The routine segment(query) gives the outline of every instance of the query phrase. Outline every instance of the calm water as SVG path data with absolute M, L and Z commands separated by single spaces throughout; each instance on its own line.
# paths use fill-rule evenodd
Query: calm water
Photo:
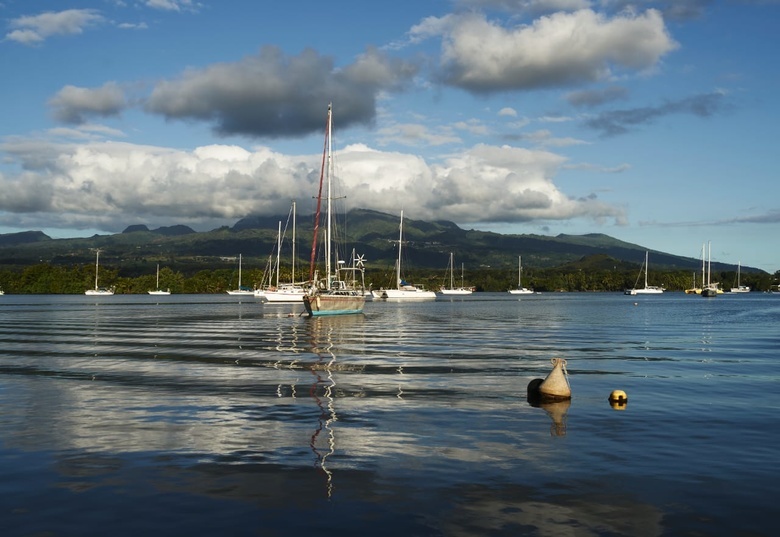
M 525 297 L 483 293 L 416 304 L 368 302 L 364 316 L 312 320 L 298 315 L 302 306 L 261 305 L 252 298 L 210 295 L 170 296 L 0 296 L 0 526 L 3 536 L 275 535 L 468 536 L 499 535 L 776 535 L 775 499 L 780 477 L 780 360 L 780 294 L 755 294 L 708 299 L 676 293 L 632 298 L 617 294 L 550 294 Z M 552 357 L 565 357 L 573 395 L 571 402 L 535 408 L 526 401 L 527 383 L 548 374 Z M 613 388 L 628 392 L 627 408 L 615 411 L 606 400 Z

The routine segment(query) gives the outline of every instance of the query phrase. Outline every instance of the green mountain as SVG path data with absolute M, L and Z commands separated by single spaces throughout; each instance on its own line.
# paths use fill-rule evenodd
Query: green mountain
M 177 266 L 177 270 L 190 274 L 198 270 L 223 268 L 241 253 L 246 266 L 263 267 L 276 246 L 279 222 L 287 223 L 286 240 L 291 236 L 291 225 L 285 216 L 271 217 L 251 216 L 241 219 L 232 227 L 224 227 L 205 232 L 196 232 L 186 226 L 173 226 L 151 230 L 143 224 L 129 226 L 121 233 L 80 238 L 53 239 L 38 231 L 0 235 L 0 270 L 15 270 L 41 263 L 57 265 L 89 264 L 94 262 L 94 248 L 101 249 L 101 265 L 120 267 L 123 277 L 148 273 L 150 264 L 157 263 Z M 638 270 L 644 259 L 646 247 L 621 241 L 603 234 L 545 236 L 532 234 L 507 235 L 461 228 L 449 221 L 427 221 L 404 218 L 404 255 L 413 269 L 444 270 L 452 251 L 457 261 L 472 269 L 482 268 L 509 269 L 517 266 L 517 255 L 522 255 L 524 268 L 564 268 L 568 270 L 590 270 L 596 262 L 599 269 L 630 270 L 632 266 Z M 384 270 L 393 267 L 397 254 L 399 216 L 363 209 L 354 209 L 335 227 L 346 230 L 346 243 L 365 257 L 367 269 Z M 696 271 L 701 268 L 701 260 L 650 250 L 651 264 L 655 271 L 674 270 Z M 296 228 L 297 248 L 301 261 L 309 258 L 313 216 L 298 216 Z M 713 262 L 712 270 L 736 270 L 734 265 Z M 743 273 L 764 271 L 743 266 Z

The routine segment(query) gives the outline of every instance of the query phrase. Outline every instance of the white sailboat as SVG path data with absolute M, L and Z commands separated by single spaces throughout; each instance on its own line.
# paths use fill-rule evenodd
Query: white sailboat
M 361 314 L 365 303 L 363 278 L 364 272 L 362 257 L 358 260 L 354 259 L 348 268 L 345 262 L 338 259 L 338 254 L 334 249 L 335 245 L 332 236 L 333 227 L 332 194 L 333 171 L 332 144 L 332 104 L 328 108 L 325 138 L 325 146 L 317 200 L 310 264 L 310 280 L 312 284 L 303 297 L 304 308 L 310 317 L 332 315 Z M 326 200 L 325 263 L 325 280 L 320 279 L 315 268 L 321 211 L 322 193 L 323 184 L 327 185 Z M 349 281 L 341 278 L 342 272 L 351 273 Z M 360 286 L 356 281 L 358 273 L 361 279 Z
M 380 290 L 381 298 L 395 300 L 406 300 L 435 299 L 437 294 L 433 291 L 427 290 L 420 286 L 416 286 L 407 282 L 402 278 L 401 273 L 402 248 L 403 242 L 403 211 L 402 209 L 400 219 L 398 250 L 398 258 L 396 264 L 396 289 L 384 289 Z
M 296 224 L 296 204 L 293 200 L 291 209 L 292 217 L 292 254 L 291 277 L 289 283 L 280 283 L 279 271 L 280 265 L 280 256 L 282 245 L 281 220 L 279 223 L 279 228 L 277 238 L 277 256 L 275 272 L 276 276 L 276 282 L 274 286 L 270 286 L 264 289 L 256 289 L 253 294 L 263 302 L 274 303 L 298 303 L 303 302 L 303 298 L 305 294 L 305 290 L 303 286 L 295 282 L 295 264 Z
M 533 290 L 522 287 L 522 265 L 521 256 L 518 256 L 518 284 L 516 289 L 510 289 L 508 292 L 511 294 L 534 294 Z
M 147 294 L 154 295 L 171 295 L 170 289 L 165 290 L 161 290 L 159 286 L 159 264 L 157 264 L 156 277 L 156 286 L 155 290 L 149 290 Z
M 114 294 L 114 288 L 102 288 L 98 286 L 99 278 L 99 248 L 96 252 L 95 279 L 95 285 L 93 289 L 89 289 L 85 291 L 85 295 L 92 296 L 109 296 Z
M 708 251 L 707 270 L 707 274 L 706 283 L 702 289 L 701 296 L 710 298 L 715 297 L 720 293 L 717 283 L 711 282 L 711 242 L 708 242 Z
M 657 286 L 652 286 L 648 285 L 648 266 L 649 252 L 646 250 L 646 257 L 639 274 L 637 281 L 633 289 L 628 289 L 623 293 L 627 295 L 648 294 L 662 294 L 664 290 L 663 287 Z M 644 271 L 644 287 L 638 288 L 637 286 L 639 279 L 642 275 Z
M 454 287 L 454 257 L 451 251 L 448 269 L 450 283 L 449 287 L 444 286 L 440 288 L 440 293 L 444 295 L 467 295 L 472 293 L 474 291 L 469 287 L 465 287 L 463 280 L 463 264 L 461 268 L 461 287 Z
M 236 289 L 226 291 L 230 295 L 246 295 L 253 296 L 255 291 L 242 286 L 242 254 L 239 254 L 238 280 L 238 286 Z
M 737 286 L 730 289 L 731 293 L 750 293 L 750 287 L 748 286 L 741 285 L 741 262 L 742 261 L 738 262 L 737 279 Z

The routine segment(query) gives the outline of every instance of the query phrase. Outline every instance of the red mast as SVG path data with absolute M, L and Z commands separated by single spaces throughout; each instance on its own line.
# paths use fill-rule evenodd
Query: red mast
M 322 189 L 324 180 L 328 143 L 330 135 L 331 117 L 331 104 L 329 104 L 325 132 L 325 140 L 321 167 L 321 171 L 314 224 L 313 239 L 310 260 L 310 271 L 309 278 L 313 283 L 316 257 L 317 242 L 321 212 Z

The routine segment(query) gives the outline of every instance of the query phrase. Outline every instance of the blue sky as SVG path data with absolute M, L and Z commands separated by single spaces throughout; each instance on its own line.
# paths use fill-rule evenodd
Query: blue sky
M 0 0 L 0 119 L 0 234 L 39 229 L 56 238 L 118 232 L 133 223 L 155 227 L 182 223 L 201 231 L 231 224 L 249 214 L 286 214 L 294 198 L 302 215 L 316 190 L 328 102 L 333 102 L 336 170 L 349 207 L 370 208 L 415 219 L 447 219 L 465 228 L 542 235 L 602 233 L 652 249 L 697 258 L 705 241 L 712 241 L 712 260 L 780 271 L 780 184 L 777 177 L 778 67 L 780 1 L 483 0 L 283 2 L 245 0 L 96 0 L 74 1 Z

